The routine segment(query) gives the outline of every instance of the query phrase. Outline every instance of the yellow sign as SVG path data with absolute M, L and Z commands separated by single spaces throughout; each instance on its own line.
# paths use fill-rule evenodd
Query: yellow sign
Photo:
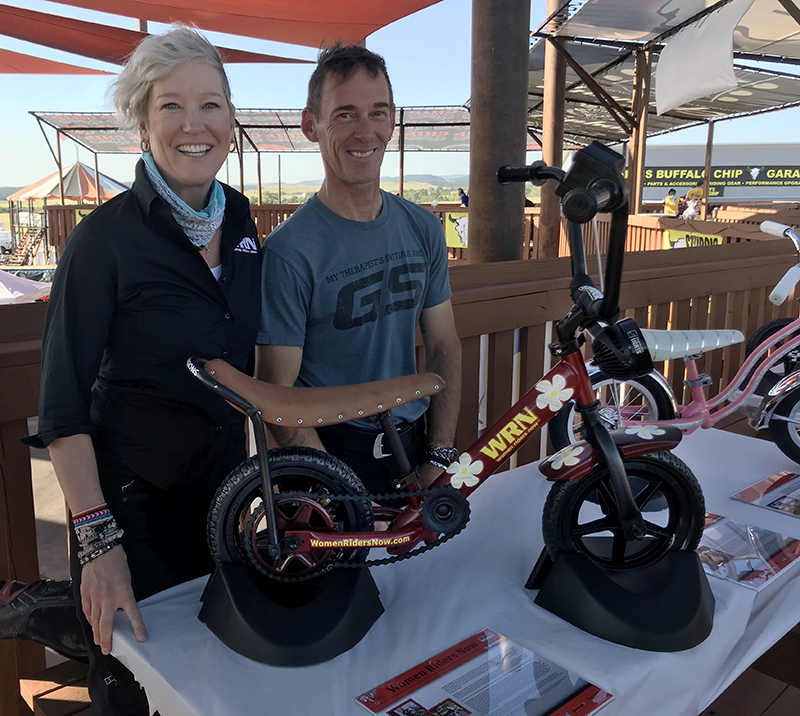
M 446 245 L 451 248 L 467 248 L 468 219 L 468 212 L 447 212 L 445 215 L 444 227 L 445 231 Z
M 723 239 L 720 235 L 704 234 L 682 230 L 665 230 L 664 235 L 662 248 L 665 249 L 719 245 L 723 244 Z

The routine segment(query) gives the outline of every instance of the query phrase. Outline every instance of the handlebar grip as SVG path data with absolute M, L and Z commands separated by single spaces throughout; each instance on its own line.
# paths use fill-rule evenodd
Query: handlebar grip
M 793 230 L 789 226 L 781 224 L 777 222 L 769 221 L 763 221 L 760 225 L 760 230 L 765 233 L 781 238 L 788 237 L 787 232 Z
M 781 279 L 770 294 L 769 297 L 770 302 L 777 306 L 783 304 L 792 290 L 800 280 L 800 263 L 790 268 Z M 763 222 L 766 223 L 775 223 L 773 222 Z
M 503 165 L 497 169 L 497 178 L 500 184 L 506 184 L 520 182 L 526 182 L 531 178 L 529 166 L 515 166 Z

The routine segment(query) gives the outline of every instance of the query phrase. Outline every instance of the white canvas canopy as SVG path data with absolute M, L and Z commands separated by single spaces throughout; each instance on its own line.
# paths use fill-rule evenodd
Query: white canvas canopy
M 33 281 L 13 275 L 4 270 L 0 270 L 0 304 L 31 302 L 49 296 L 52 284 Z

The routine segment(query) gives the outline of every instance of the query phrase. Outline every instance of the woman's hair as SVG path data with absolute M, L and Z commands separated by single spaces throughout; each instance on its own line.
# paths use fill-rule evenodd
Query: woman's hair
M 111 87 L 115 107 L 122 127 L 128 129 L 138 129 L 147 117 L 150 92 L 154 83 L 165 77 L 185 63 L 194 60 L 201 60 L 218 71 L 228 105 L 233 117 L 235 109 L 231 101 L 231 89 L 218 50 L 195 30 L 184 26 L 176 26 L 165 34 L 146 36 L 129 57 L 122 71 Z

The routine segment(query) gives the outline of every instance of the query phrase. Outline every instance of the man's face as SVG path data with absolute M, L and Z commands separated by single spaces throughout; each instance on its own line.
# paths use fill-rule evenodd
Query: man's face
M 327 183 L 351 188 L 360 185 L 379 183 L 381 166 L 385 150 L 393 132 L 395 113 L 394 107 L 391 103 L 388 83 L 382 73 L 373 78 L 365 69 L 359 69 L 343 82 L 332 76 L 326 77 L 322 89 L 319 116 L 315 118 L 308 108 L 303 110 L 302 127 L 304 134 L 310 141 L 318 143 L 325 167 Z

